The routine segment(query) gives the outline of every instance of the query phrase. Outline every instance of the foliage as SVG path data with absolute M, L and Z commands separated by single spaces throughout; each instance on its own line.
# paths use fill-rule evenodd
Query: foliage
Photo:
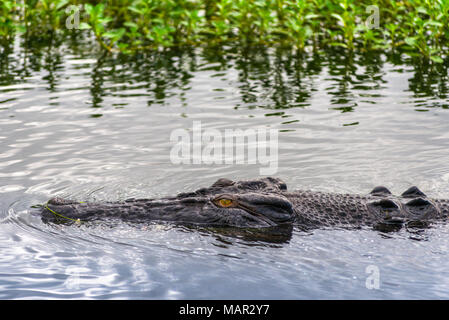
M 70 35 L 92 34 L 100 46 L 109 51 L 121 51 L 126 53 L 153 48 L 213 43 L 240 42 L 244 44 L 277 44 L 296 47 L 299 51 L 335 46 L 351 51 L 357 50 L 366 51 L 370 50 L 403 51 L 411 55 L 423 56 L 436 63 L 442 63 L 447 54 L 449 38 L 449 0 L 405 0 L 401 1 L 373 0 L 98 0 L 94 1 L 76 0 L 1 0 L 0 5 L 0 43 L 11 41 L 18 32 L 28 38 L 53 38 L 55 34 Z M 75 14 L 79 21 L 75 28 L 68 28 L 66 23 L 76 21 Z M 369 25 L 370 20 L 379 24 Z

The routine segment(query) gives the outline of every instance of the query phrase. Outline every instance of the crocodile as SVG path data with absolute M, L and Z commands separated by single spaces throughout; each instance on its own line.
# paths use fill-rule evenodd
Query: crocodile
M 49 200 L 41 209 L 40 213 L 44 222 L 82 222 L 114 218 L 126 221 L 137 222 L 161 221 L 192 226 L 250 228 L 263 230 L 276 227 L 295 226 L 305 230 L 330 227 L 359 228 L 366 226 L 385 231 L 398 230 L 404 226 L 413 227 L 428 227 L 433 221 L 446 220 L 449 215 L 449 200 L 429 198 L 415 186 L 411 187 L 399 196 L 392 194 L 386 187 L 380 186 L 376 187 L 367 195 L 319 192 L 315 191 L 287 191 L 286 183 L 279 178 L 265 177 L 251 180 L 235 181 L 224 178 L 218 180 L 209 187 L 199 189 L 192 192 L 182 192 L 175 196 L 156 199 L 129 199 L 121 201 L 99 203 L 74 201 L 56 197 Z

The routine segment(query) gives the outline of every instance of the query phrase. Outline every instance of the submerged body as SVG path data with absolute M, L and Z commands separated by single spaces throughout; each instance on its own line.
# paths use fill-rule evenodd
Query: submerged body
M 83 203 L 57 198 L 50 199 L 43 207 L 41 213 L 44 221 L 86 221 L 115 218 L 131 222 L 167 221 L 180 224 L 213 227 L 266 228 L 294 225 L 306 229 L 325 227 L 356 227 L 369 226 L 383 230 L 396 230 L 404 225 L 425 226 L 431 221 L 448 219 L 449 213 L 449 200 L 430 199 L 416 187 L 412 187 L 400 196 L 393 195 L 384 187 L 377 187 L 367 195 L 338 194 L 308 191 L 288 191 L 285 183 L 279 179 L 268 177 L 252 180 L 235 182 L 227 179 L 220 179 L 211 186 L 187 193 L 181 193 L 176 196 L 158 199 L 129 199 L 122 202 L 92 203 Z

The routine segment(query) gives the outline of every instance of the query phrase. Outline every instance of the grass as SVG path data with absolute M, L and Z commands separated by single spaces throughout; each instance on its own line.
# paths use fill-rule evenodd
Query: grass
M 396 1 L 374 0 L 109 0 L 85 1 L 81 0 L 1 0 L 0 5 L 0 44 L 5 47 L 18 33 L 28 40 L 40 40 L 51 39 L 57 36 L 92 36 L 100 47 L 108 51 L 118 51 L 126 53 L 167 47 L 216 43 L 239 42 L 246 44 L 292 46 L 301 51 L 337 46 L 349 51 L 402 51 L 411 55 L 421 56 L 435 63 L 442 63 L 447 56 L 449 39 L 449 0 L 412 0 Z

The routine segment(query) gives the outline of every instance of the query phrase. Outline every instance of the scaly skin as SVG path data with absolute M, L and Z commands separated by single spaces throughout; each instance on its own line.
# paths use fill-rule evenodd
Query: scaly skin
M 279 179 L 269 177 L 260 179 L 233 182 L 227 179 L 220 179 L 209 188 L 202 188 L 190 193 L 181 193 L 176 196 L 159 199 L 131 199 L 121 202 L 95 203 L 82 203 L 56 198 L 51 199 L 41 210 L 43 221 L 86 221 L 112 218 L 135 222 L 152 221 L 167 221 L 179 224 L 214 227 L 263 228 L 270 228 L 288 225 L 294 225 L 306 229 L 325 227 L 354 227 L 369 226 L 382 230 L 396 230 L 405 224 L 412 226 L 427 226 L 431 221 L 448 219 L 449 213 L 449 200 L 428 199 L 425 194 L 415 187 L 410 188 L 400 196 L 394 196 L 385 187 L 377 187 L 368 195 L 339 194 L 307 191 L 298 191 L 288 192 L 285 183 Z
M 418 225 L 422 226 L 433 220 L 445 220 L 449 215 L 449 200 L 430 199 L 424 196 L 405 197 L 388 194 L 353 195 L 349 194 L 339 194 L 305 191 L 297 191 L 284 194 L 294 206 L 297 217 L 295 224 L 309 228 L 339 226 L 348 227 L 352 227 L 371 226 L 380 229 L 396 229 L 405 223 L 416 226 Z

